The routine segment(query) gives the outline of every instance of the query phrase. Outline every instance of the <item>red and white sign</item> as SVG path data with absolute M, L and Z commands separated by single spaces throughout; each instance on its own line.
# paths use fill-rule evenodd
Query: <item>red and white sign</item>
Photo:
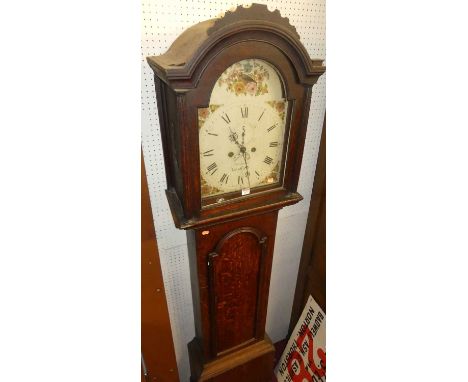
M 275 374 L 278 382 L 326 382 L 326 348 L 325 344 L 326 316 L 314 299 L 310 296 L 301 316 L 282 355 L 275 369 Z

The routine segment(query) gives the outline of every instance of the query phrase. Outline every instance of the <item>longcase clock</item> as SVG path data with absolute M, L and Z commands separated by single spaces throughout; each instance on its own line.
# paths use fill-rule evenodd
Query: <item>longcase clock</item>
M 230 382 L 239 381 L 270 382 L 273 365 L 274 348 L 265 331 L 269 286 L 278 211 L 303 199 L 297 190 L 313 86 L 325 69 L 321 60 L 311 60 L 295 29 L 278 11 L 270 12 L 265 5 L 254 4 L 248 8 L 240 7 L 218 19 L 207 20 L 193 26 L 180 35 L 165 54 L 147 59 L 154 73 L 167 181 L 167 196 L 176 227 L 187 230 L 196 336 L 188 345 L 192 381 Z

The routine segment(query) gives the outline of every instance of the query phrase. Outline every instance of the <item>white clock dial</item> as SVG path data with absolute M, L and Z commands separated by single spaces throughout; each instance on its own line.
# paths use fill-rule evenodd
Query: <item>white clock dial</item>
M 250 192 L 252 188 L 276 183 L 280 180 L 280 175 L 285 133 L 284 128 L 284 120 L 278 109 L 279 104 L 284 112 L 285 102 L 281 101 L 241 103 L 220 106 L 210 106 L 209 110 L 213 110 L 206 118 L 199 131 L 200 155 L 200 168 L 202 183 L 202 193 L 203 197 L 238 191 Z
M 233 63 L 219 77 L 211 92 L 209 107 L 198 109 L 201 189 L 202 198 L 217 196 L 216 201 L 223 194 L 231 193 L 228 198 L 247 194 L 259 187 L 277 184 L 281 181 L 281 173 L 283 169 L 285 129 L 287 102 L 284 98 L 283 82 L 277 70 L 269 63 L 260 59 L 250 58 Z

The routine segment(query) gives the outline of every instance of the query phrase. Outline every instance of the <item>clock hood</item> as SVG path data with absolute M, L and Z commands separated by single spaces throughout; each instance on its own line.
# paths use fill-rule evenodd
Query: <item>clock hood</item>
M 234 11 L 227 11 L 223 17 L 204 21 L 194 25 L 183 32 L 173 43 L 167 52 L 159 56 L 148 57 L 147 61 L 159 78 L 174 89 L 188 89 L 196 87 L 203 69 L 208 66 L 210 59 L 210 52 L 213 52 L 220 41 L 227 40 L 232 44 L 249 39 L 255 39 L 254 32 L 260 33 L 262 41 L 266 41 L 277 47 L 281 47 L 282 43 L 291 48 L 286 54 L 294 65 L 298 79 L 302 84 L 313 85 L 319 75 L 325 72 L 322 60 L 312 60 L 301 42 L 295 27 L 290 24 L 288 19 L 281 16 L 279 11 L 270 12 L 266 5 L 253 4 L 249 7 L 238 6 Z

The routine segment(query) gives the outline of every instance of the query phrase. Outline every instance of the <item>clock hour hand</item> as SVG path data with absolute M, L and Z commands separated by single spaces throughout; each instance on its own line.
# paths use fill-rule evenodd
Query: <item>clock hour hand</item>
M 250 190 L 250 175 L 247 161 L 246 156 L 246 154 L 245 149 L 242 153 L 246 169 L 246 174 L 248 182 L 248 186 Z
M 250 188 L 250 175 L 247 160 L 247 156 L 246 149 L 244 145 L 245 135 L 245 126 L 243 126 L 242 139 L 242 144 L 238 142 L 238 141 L 235 134 L 229 126 L 229 129 L 231 133 L 231 135 L 230 136 L 234 142 L 238 145 L 240 149 L 240 153 L 242 154 L 246 168 L 246 174 L 248 182 L 249 190 Z
M 232 131 L 232 130 L 229 126 L 229 129 L 231 133 L 229 137 L 231 138 L 233 142 L 241 148 L 242 146 L 238 141 L 236 137 L 236 133 Z
M 250 175 L 247 158 L 247 150 L 245 146 L 245 126 L 242 126 L 242 136 L 241 153 L 242 153 L 246 169 L 246 174 L 248 182 L 249 190 L 251 186 L 250 183 Z
M 246 149 L 244 145 L 245 139 L 245 126 L 243 126 L 242 129 L 243 129 L 242 134 L 242 141 L 241 152 L 242 152 L 246 168 L 246 172 L 249 188 L 250 190 L 250 174 L 247 161 L 247 156 Z
M 237 146 L 238 145 L 241 150 L 241 153 L 244 149 L 245 151 L 244 141 L 245 143 L 245 126 L 243 126 L 242 129 L 242 143 L 239 143 L 238 139 L 236 137 L 236 132 L 235 134 L 229 126 L 229 128 L 231 132 L 230 137 L 234 142 Z

